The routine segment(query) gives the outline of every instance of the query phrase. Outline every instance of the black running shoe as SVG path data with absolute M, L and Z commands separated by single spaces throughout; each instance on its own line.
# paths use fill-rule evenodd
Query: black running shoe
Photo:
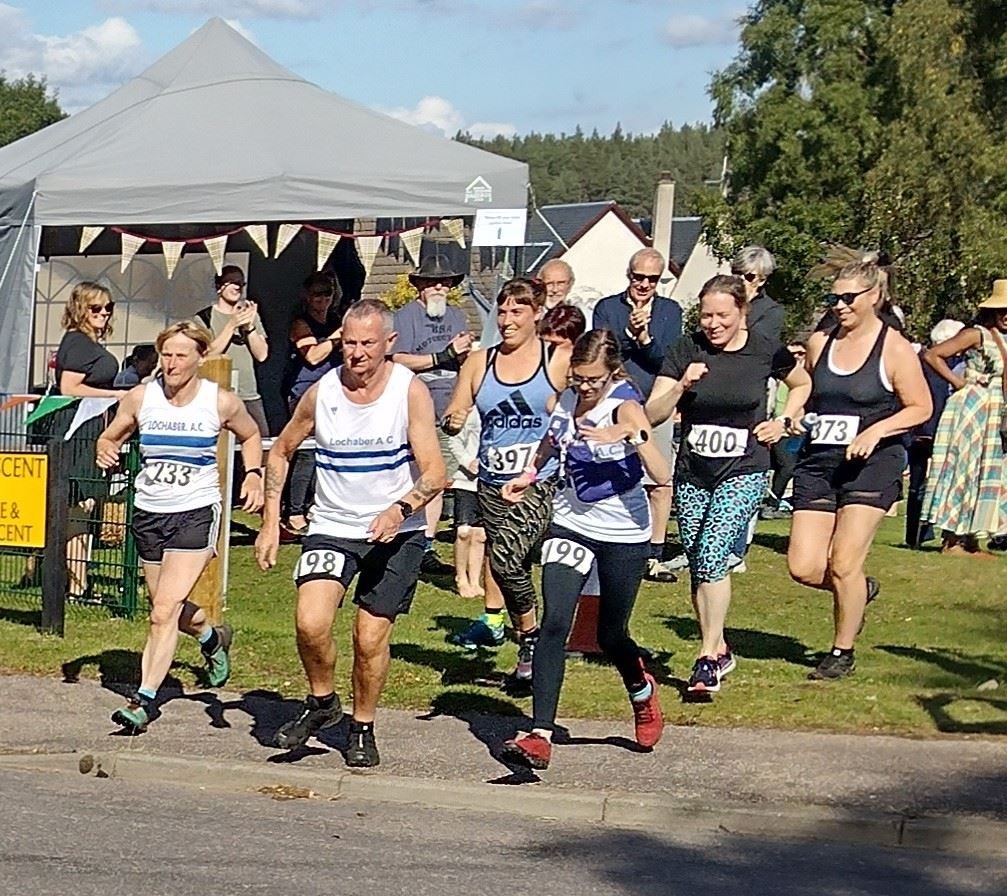
M 855 660 L 853 654 L 841 654 L 833 648 L 824 658 L 815 669 L 807 677 L 812 680 L 836 680 L 850 675 L 855 669 Z
M 379 766 L 380 758 L 375 739 L 373 726 L 363 729 L 351 724 L 349 736 L 349 745 L 345 754 L 346 766 L 354 768 L 367 768 Z
M 275 746 L 285 749 L 292 749 L 303 745 L 312 736 L 324 728 L 330 727 L 338 723 L 343 715 L 340 699 L 336 695 L 330 707 L 319 707 L 317 699 L 312 695 L 308 695 L 297 718 L 281 726 L 274 737 Z

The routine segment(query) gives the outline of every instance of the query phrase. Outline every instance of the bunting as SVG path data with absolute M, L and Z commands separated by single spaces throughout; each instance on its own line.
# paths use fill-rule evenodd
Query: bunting
M 369 277 L 375 259 L 383 239 L 383 235 L 372 235 L 368 236 L 360 236 L 356 237 L 357 252 L 365 270 L 365 275 Z
M 285 250 L 301 228 L 301 224 L 291 224 L 285 223 L 280 225 L 273 257 L 278 258 L 281 253 Z
M 331 255 L 340 239 L 340 235 L 319 231 L 318 235 L 317 256 L 317 265 L 316 270 L 321 270 Z
M 457 243 L 463 250 L 466 246 L 464 234 L 464 222 L 460 219 L 456 218 L 441 221 L 441 226 Z
M 168 279 L 172 279 L 173 275 L 183 251 L 185 244 L 184 242 L 170 241 L 162 241 L 162 247 Z
M 263 224 L 245 225 L 244 230 L 249 236 L 260 250 L 264 257 L 268 258 L 268 233 L 267 226 Z
M 214 266 L 217 275 L 221 275 L 228 238 L 227 234 L 216 237 L 206 239 L 204 243 L 206 250 L 210 257 Z
M 424 228 L 422 226 L 400 233 L 400 239 L 413 265 L 418 267 L 420 262 L 420 252 L 422 240 L 424 233 Z
M 121 264 L 120 271 L 123 273 L 127 270 L 133 258 L 142 245 L 146 242 L 146 239 L 132 234 L 121 233 Z
M 99 226 L 83 226 L 82 231 L 79 248 L 79 253 L 83 254 L 86 250 L 103 231 L 105 227 Z

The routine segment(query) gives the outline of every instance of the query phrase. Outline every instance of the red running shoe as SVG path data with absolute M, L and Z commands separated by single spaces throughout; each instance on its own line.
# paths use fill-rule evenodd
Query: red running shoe
M 664 721 L 658 698 L 658 687 L 654 678 L 648 673 L 644 673 L 644 680 L 651 685 L 651 694 L 647 699 L 639 701 L 631 700 L 634 716 L 636 741 L 642 748 L 653 748 L 660 740 L 663 733 Z
M 537 770 L 544 770 L 548 767 L 551 757 L 551 742 L 540 734 L 520 732 L 514 739 L 505 741 L 501 753 L 504 758 Z

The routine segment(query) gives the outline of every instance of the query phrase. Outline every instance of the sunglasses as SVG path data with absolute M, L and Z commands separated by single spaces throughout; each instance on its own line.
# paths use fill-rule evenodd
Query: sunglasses
M 112 314 L 114 310 L 114 302 L 110 302 L 104 305 L 89 305 L 88 307 L 89 313 L 96 314 L 103 312 L 107 312 L 108 314 Z
M 454 278 L 440 278 L 418 279 L 416 285 L 418 290 L 440 286 L 450 288 L 454 285 Z
M 858 292 L 851 292 L 839 294 L 835 293 L 828 293 L 824 298 L 825 304 L 830 307 L 836 307 L 842 302 L 848 306 L 852 305 L 856 298 L 872 290 L 875 287 L 871 286 Z
M 246 284 L 243 282 L 238 282 L 230 281 L 222 285 L 221 289 L 227 286 L 236 286 L 239 290 L 244 289 Z
M 759 279 L 759 274 L 752 272 L 746 272 L 740 275 L 749 283 L 753 283 Z
M 631 280 L 636 283 L 641 283 L 645 281 L 655 286 L 660 280 L 661 276 L 660 274 L 654 275 L 650 275 L 637 272 L 631 270 L 630 275 Z

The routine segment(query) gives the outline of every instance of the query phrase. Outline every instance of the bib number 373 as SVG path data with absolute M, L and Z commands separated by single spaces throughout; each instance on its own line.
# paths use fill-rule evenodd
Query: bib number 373
M 694 454 L 704 457 L 713 458 L 727 458 L 743 456 L 747 447 L 749 434 L 747 429 L 729 427 L 706 424 L 697 424 L 691 428 L 687 440 L 689 447 Z
M 550 563 L 557 563 L 569 566 L 583 574 L 588 575 L 596 557 L 591 550 L 570 540 L 561 538 L 550 538 L 544 542 L 542 550 L 542 565 L 544 566 Z
M 812 430 L 811 437 L 811 443 L 818 445 L 826 445 L 843 446 L 851 444 L 858 434 L 860 419 L 857 415 L 820 415 Z

